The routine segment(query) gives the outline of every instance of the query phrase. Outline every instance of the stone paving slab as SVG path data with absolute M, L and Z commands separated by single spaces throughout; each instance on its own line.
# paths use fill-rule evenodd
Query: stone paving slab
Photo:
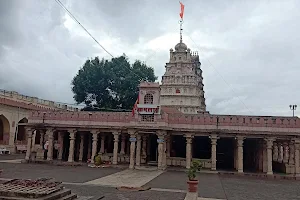
M 227 199 L 232 200 L 300 200 L 300 182 L 291 180 L 268 180 L 250 179 L 239 177 L 240 178 L 226 177 L 221 176 L 220 178 L 225 191 L 226 191 L 226 195 Z
M 94 180 L 86 182 L 86 184 L 99 185 L 109 186 L 118 187 L 124 186 L 131 187 L 140 187 L 144 185 L 150 181 L 163 173 L 165 171 L 158 171 L 134 170 L 127 169 L 117 173 L 104 177 Z
M 66 185 L 66 187 L 70 189 L 75 193 L 80 195 L 81 196 L 93 196 L 95 199 L 100 196 L 104 195 L 104 198 L 101 200 L 184 200 L 186 194 L 184 193 L 169 192 L 163 191 L 151 191 L 153 190 L 135 192 L 129 191 L 131 192 L 119 191 L 115 188 L 109 187 L 96 186 L 88 185 L 90 186 L 84 185 L 86 186 L 70 185 Z
M 199 196 L 209 198 L 226 199 L 225 193 L 223 189 L 222 184 L 219 178 L 218 174 L 211 174 L 199 173 L 197 176 L 199 180 L 198 190 Z M 187 190 L 187 175 L 185 172 L 175 171 L 168 171 L 163 174 L 157 177 L 151 181 L 148 184 L 144 185 L 150 187 L 163 188 L 170 189 Z
M 0 163 L 0 169 L 4 169 L 1 175 L 1 178 L 17 178 L 26 179 L 49 178 L 53 178 L 57 181 L 65 182 L 82 183 L 92 180 L 100 178 L 120 171 L 122 170 L 115 168 L 91 168 L 84 166 L 70 167 L 72 166 L 58 166 L 39 164 L 29 164 L 21 163 L 23 164 L 4 163 Z

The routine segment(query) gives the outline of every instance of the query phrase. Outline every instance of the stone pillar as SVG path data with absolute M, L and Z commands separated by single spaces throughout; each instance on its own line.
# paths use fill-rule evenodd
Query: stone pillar
M 162 142 L 158 142 L 158 169 L 162 169 L 162 165 L 163 155 L 163 141 Z M 161 137 L 159 138 L 158 137 L 158 141 L 160 139 L 163 140 L 163 138 Z
M 79 157 L 79 161 L 82 161 L 83 160 L 83 156 L 84 142 L 84 136 L 81 132 L 80 138 L 80 142 Z
M 283 163 L 288 163 L 289 157 L 289 148 L 288 150 L 289 146 L 288 148 L 288 142 L 284 142 L 283 145 Z
M 125 149 L 126 139 L 126 135 L 124 134 L 122 134 L 121 141 L 121 149 L 120 154 L 124 155 L 125 153 Z
M 53 131 L 55 130 L 49 129 L 45 132 L 47 132 L 49 145 L 48 145 L 47 160 L 49 161 L 53 160 Z
M 244 138 L 242 137 L 237 137 L 237 155 L 238 159 L 237 164 L 238 165 L 237 168 L 238 173 L 243 173 L 243 146 Z
M 273 159 L 274 161 L 278 161 L 278 156 L 279 150 L 278 152 L 279 148 L 278 150 L 278 145 L 275 141 L 274 143 L 273 146 L 274 144 L 273 149 Z
M 282 163 L 283 161 L 283 148 L 280 142 L 278 142 L 278 152 L 279 150 L 278 157 L 278 162 Z
M 105 135 L 104 132 L 101 136 L 101 144 L 100 153 L 103 154 L 105 153 Z
M 158 169 L 162 169 L 164 168 L 163 164 L 164 164 L 163 158 L 164 160 L 164 146 L 166 133 L 163 131 L 159 131 L 157 135 L 158 135 L 158 141 L 157 139 L 158 145 Z
M 113 132 L 114 139 L 114 143 L 113 156 L 113 160 L 112 164 L 116 165 L 118 161 L 118 148 L 119 138 L 120 132 Z
M 37 130 L 36 129 L 33 133 L 32 140 L 31 149 L 32 147 L 31 152 L 35 151 L 35 146 L 36 134 Z
M 299 161 L 300 157 L 299 153 L 300 145 L 300 140 L 298 139 L 296 139 L 294 140 L 295 144 L 295 152 L 294 150 L 295 154 L 295 163 L 294 167 L 295 165 L 295 171 L 294 169 L 295 173 L 295 176 L 299 176 L 300 174 L 300 168 Z
M 130 144 L 130 160 L 129 169 L 134 169 L 134 165 L 135 161 L 134 156 L 135 158 L 135 150 L 136 136 L 134 131 L 131 131 L 129 132 L 130 136 L 130 140 L 129 138 Z
M 75 136 L 76 130 L 69 130 L 70 138 L 69 154 L 68 158 L 68 162 L 74 162 L 74 152 L 75 140 Z
M 44 134 L 45 136 L 44 130 L 40 130 L 40 146 L 43 147 L 44 139 Z
M 25 128 L 27 136 L 27 148 L 25 158 L 26 161 L 29 161 L 31 153 L 32 136 L 32 129 L 30 128 Z
M 216 154 L 217 156 L 217 148 L 216 150 L 217 143 L 217 139 L 218 139 L 217 135 L 212 135 L 210 136 L 211 142 L 211 170 L 215 170 L 214 171 L 216 170 L 216 165 L 217 159 Z
M 64 145 L 63 147 L 64 143 L 64 133 L 63 132 L 59 132 L 58 134 L 59 140 L 59 150 L 58 159 L 61 160 L 62 160 L 63 151 Z
M 186 134 L 188 135 L 185 135 L 186 139 L 186 168 L 189 169 L 191 165 L 191 158 L 192 160 L 191 155 L 191 149 L 192 137 L 194 137 L 190 134 Z
M 136 166 L 140 166 L 141 160 L 141 135 L 138 134 L 136 138 L 137 138 L 137 142 L 136 153 Z
M 273 143 L 274 139 L 270 138 L 266 138 L 268 139 L 265 139 L 266 143 L 267 153 L 267 173 L 268 175 L 272 175 L 273 174 L 272 163 L 272 151 Z
M 143 135 L 142 140 L 142 154 L 145 158 L 147 156 L 147 152 L 146 154 L 147 148 L 147 135 Z
M 289 158 L 289 165 L 294 165 L 295 163 L 294 159 L 295 157 L 295 146 L 293 141 L 290 141 L 289 146 L 289 151 L 290 155 Z
M 96 156 L 97 150 L 98 136 L 99 132 L 93 131 L 91 131 L 92 135 L 92 152 L 91 159 L 91 163 L 94 163 L 94 157 Z
M 162 167 L 164 170 L 167 166 L 167 147 L 166 140 L 163 144 L 163 154 Z

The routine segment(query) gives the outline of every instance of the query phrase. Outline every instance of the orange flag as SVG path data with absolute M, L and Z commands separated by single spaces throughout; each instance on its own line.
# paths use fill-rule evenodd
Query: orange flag
M 183 4 L 180 2 L 179 1 L 181 10 L 180 15 L 181 19 L 183 19 L 184 11 L 184 4 Z
M 137 108 L 137 104 L 139 104 L 139 95 L 138 93 L 138 97 L 136 101 L 132 110 L 132 117 L 133 115 L 134 117 L 135 111 Z

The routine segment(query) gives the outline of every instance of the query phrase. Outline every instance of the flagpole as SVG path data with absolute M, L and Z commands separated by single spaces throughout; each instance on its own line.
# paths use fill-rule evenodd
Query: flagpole
M 184 4 L 182 4 L 179 0 L 180 6 L 180 15 L 179 13 L 180 18 L 179 22 L 180 26 L 180 43 L 182 43 L 182 37 L 183 27 L 182 29 L 183 22 L 184 8 Z
M 182 36 L 183 28 L 182 27 L 183 23 L 183 19 L 181 19 L 179 20 L 180 28 L 180 43 L 182 43 Z

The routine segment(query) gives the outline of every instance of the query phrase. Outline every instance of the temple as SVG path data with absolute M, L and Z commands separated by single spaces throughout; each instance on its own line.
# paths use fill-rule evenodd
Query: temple
M 170 166 L 189 168 L 192 160 L 201 160 L 204 168 L 212 170 L 231 170 L 239 173 L 248 172 L 264 173 L 271 175 L 275 172 L 296 175 L 300 174 L 299 160 L 300 136 L 300 119 L 296 117 L 263 116 L 221 115 L 210 114 L 206 109 L 203 80 L 200 60 L 198 54 L 192 51 L 181 41 L 171 50 L 169 61 L 165 66 L 166 70 L 162 78 L 161 84 L 150 82 L 141 82 L 139 86 L 139 102 L 134 108 L 134 112 L 90 112 L 50 107 L 44 108 L 22 103 L 12 103 L 13 100 L 1 100 L 0 104 L 9 107 L 17 107 L 27 111 L 27 120 L 17 124 L 26 132 L 24 136 L 26 155 L 24 160 L 38 159 L 51 161 L 58 160 L 69 162 L 85 162 L 89 160 L 93 161 L 95 155 L 100 154 L 103 161 L 109 161 L 112 165 L 126 164 L 131 169 L 137 168 L 144 165 L 151 165 L 163 170 Z M 0 126 L 1 136 L 0 140 L 5 141 L 10 145 L 17 145 L 14 131 L 10 130 L 14 121 L 2 120 Z M 48 151 L 45 156 L 43 147 L 46 142 Z M 6 117 L 2 114 L 2 119 Z M 32 158 L 33 153 L 36 157 Z

